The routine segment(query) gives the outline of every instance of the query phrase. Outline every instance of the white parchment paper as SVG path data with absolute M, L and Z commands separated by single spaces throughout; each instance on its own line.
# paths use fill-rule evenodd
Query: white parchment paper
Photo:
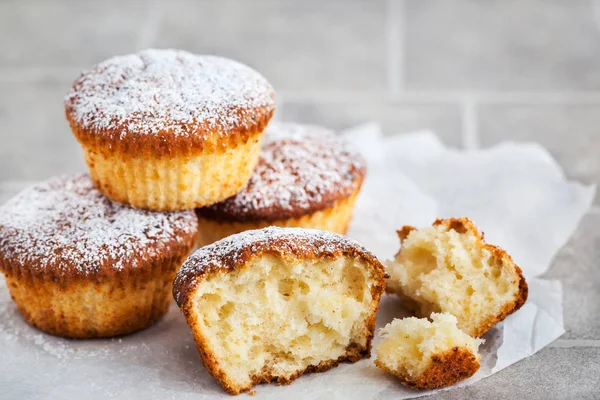
M 482 367 L 476 375 L 457 386 L 471 384 L 534 353 L 564 333 L 562 314 L 562 292 L 560 282 L 538 278 L 549 268 L 552 258 L 573 232 L 593 200 L 594 188 L 567 181 L 562 170 L 544 148 L 534 144 L 505 143 L 487 150 L 465 152 L 446 148 L 431 132 L 383 137 L 377 125 L 369 124 L 345 132 L 346 137 L 366 156 L 369 172 L 357 204 L 349 234 L 371 249 L 383 260 L 391 258 L 399 246 L 395 230 L 407 224 L 419 227 L 430 225 L 436 217 L 468 216 L 485 232 L 487 241 L 505 248 L 523 270 L 530 288 L 529 299 L 523 308 L 490 331 L 482 348 Z M 52 337 L 28 326 L 19 315 L 8 293 L 5 283 L 0 281 L 0 399 L 124 398 L 179 399 L 229 398 L 205 371 L 197 354 L 191 333 L 175 305 L 158 325 L 139 333 L 118 339 L 77 341 Z M 371 359 L 352 364 L 344 364 L 326 373 L 306 375 L 289 386 L 260 385 L 257 389 L 257 398 L 364 399 L 398 399 L 419 396 L 425 394 L 407 389 L 375 367 Z M 377 327 L 406 315 L 395 296 L 384 296 L 378 316 Z

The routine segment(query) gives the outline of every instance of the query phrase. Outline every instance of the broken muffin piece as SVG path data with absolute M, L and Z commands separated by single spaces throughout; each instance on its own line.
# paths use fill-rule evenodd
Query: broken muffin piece
M 370 355 L 375 322 L 375 316 L 384 287 L 384 267 L 373 254 L 349 238 L 336 234 L 315 230 L 271 227 L 236 234 L 199 249 L 188 258 L 175 279 L 173 293 L 193 332 L 198 350 L 207 369 L 228 393 L 235 394 L 248 390 L 258 383 L 275 381 L 280 384 L 290 383 L 304 373 L 325 371 L 344 361 L 355 362 Z
M 378 335 L 383 337 L 382 341 L 375 348 L 377 358 L 374 363 L 380 368 L 398 377 L 403 385 L 416 389 L 430 389 L 450 386 L 473 375 L 480 367 L 478 349 L 483 340 L 472 338 L 457 327 L 457 318 L 447 313 L 442 314 L 432 313 L 430 322 L 426 317 L 421 319 L 413 317 L 401 319 L 395 319 L 379 331 Z
M 480 337 L 497 323 L 521 307 L 527 299 L 528 287 L 520 269 L 506 252 L 498 247 L 485 243 L 483 235 L 469 219 L 464 218 L 440 219 L 436 220 L 432 227 L 418 229 L 408 226 L 403 227 L 398 233 L 401 241 L 401 248 L 394 259 L 387 263 L 389 278 L 386 283 L 388 292 L 395 293 L 404 300 L 404 304 L 418 316 L 427 317 L 433 312 L 449 312 L 458 319 L 458 327 L 471 336 Z

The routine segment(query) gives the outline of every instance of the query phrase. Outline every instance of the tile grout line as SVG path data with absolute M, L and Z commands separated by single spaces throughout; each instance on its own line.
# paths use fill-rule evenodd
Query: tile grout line
M 495 93 L 478 93 L 455 91 L 441 92 L 415 91 L 401 91 L 390 100 L 398 102 L 438 103 L 462 103 L 466 97 L 479 105 L 497 104 L 524 105 L 600 105 L 600 92 L 577 92 L 535 93 L 517 92 Z M 284 93 L 288 102 L 337 102 L 344 103 L 368 100 L 388 100 L 386 91 L 358 91 L 352 90 L 312 91 L 288 91 L 284 89 L 277 92 Z
M 389 101 L 393 102 L 412 101 L 419 103 L 447 103 L 458 104 L 463 97 L 454 93 L 440 93 L 433 96 L 427 94 L 415 92 L 410 93 L 402 92 L 394 98 L 390 99 L 387 92 L 383 91 L 336 91 L 314 92 L 292 91 L 281 90 L 277 94 L 283 94 L 288 102 L 306 103 L 315 102 L 326 102 L 343 103 L 373 101 Z
M 466 96 L 463 100 L 461 104 L 462 135 L 462 147 L 467 150 L 474 150 L 479 148 L 480 144 L 476 111 L 476 104 L 471 96 Z
M 584 92 L 586 91 L 546 92 L 522 92 L 518 91 L 494 92 L 465 92 L 458 91 L 454 92 L 440 92 L 448 94 L 453 93 L 459 95 L 469 94 L 473 100 L 479 103 L 490 104 L 497 104 L 542 105 L 568 105 L 573 103 L 580 104 L 600 104 L 600 92 L 596 91 Z M 436 93 L 421 92 L 415 92 L 423 95 L 428 94 L 432 97 Z
M 565 339 L 558 339 L 547 346 L 553 348 L 568 348 L 589 347 L 600 347 L 600 339 L 571 339 L 573 340 Z
M 485 93 L 458 91 L 404 91 L 397 87 L 397 94 L 390 100 L 400 102 L 412 102 L 425 104 L 458 103 L 467 95 L 480 105 L 505 105 L 600 105 L 600 91 L 584 92 L 580 91 L 570 92 L 485 92 Z M 0 68 L 0 83 L 35 83 L 46 80 L 61 82 L 71 82 L 74 76 L 78 75 L 85 66 L 75 66 L 51 67 Z M 284 91 L 288 102 L 339 102 L 344 103 L 368 100 L 389 100 L 389 93 L 382 91 L 339 90 L 310 92 L 311 91 Z M 159 11 L 153 11 L 152 23 L 148 23 L 147 33 L 142 34 L 138 42 L 139 47 L 147 47 L 152 45 L 161 16 Z
M 404 89 L 404 45 L 405 45 L 403 24 L 404 18 L 404 0 L 387 0 L 386 9 L 386 39 L 387 46 L 386 50 L 387 54 L 388 81 L 391 97 L 394 98 Z
M 592 18 L 596 28 L 600 30 L 600 2 L 597 0 L 590 0 L 590 5 L 592 14 Z
M 70 66 L 64 66 L 60 67 L 39 67 L 17 68 L 0 68 L 0 83 L 25 83 L 38 82 L 46 79 L 69 82 L 81 72 L 85 68 Z M 142 49 L 150 47 L 155 39 L 162 16 L 162 11 L 159 0 L 154 0 L 150 6 L 144 25 L 140 31 L 136 44 L 137 49 Z
M 162 19 L 162 9 L 160 5 L 160 1 L 154 0 L 151 5 L 143 27 L 140 32 L 138 38 L 136 47 L 141 50 L 152 46 L 158 32 L 158 28 L 160 23 Z
M 600 92 L 592 91 L 542 92 L 516 92 L 509 91 L 505 92 L 497 92 L 475 93 L 473 95 L 475 100 L 481 103 L 492 104 L 509 104 L 532 105 L 560 105 L 581 104 L 600 104 Z

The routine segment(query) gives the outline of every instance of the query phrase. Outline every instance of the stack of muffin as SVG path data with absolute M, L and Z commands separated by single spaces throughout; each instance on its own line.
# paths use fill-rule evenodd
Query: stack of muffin
M 273 225 L 318 228 L 345 234 L 365 172 L 364 161 L 329 130 L 313 126 L 281 123 L 267 126 L 276 106 L 272 86 L 258 72 L 237 62 L 214 56 L 200 56 L 177 50 L 148 50 L 135 54 L 111 58 L 82 73 L 65 99 L 66 116 L 73 132 L 83 149 L 90 174 L 56 177 L 24 190 L 0 209 L 0 266 L 19 310 L 29 323 L 50 334 L 75 338 L 106 337 L 130 333 L 153 324 L 168 311 L 173 276 L 196 245 L 203 246 L 236 232 Z
M 148 50 L 132 55 L 112 58 L 81 74 L 65 99 L 66 117 L 83 150 L 90 174 L 55 177 L 24 190 L 0 208 L 0 267 L 17 307 L 27 322 L 50 334 L 71 338 L 92 338 L 124 335 L 151 326 L 167 313 L 173 296 L 189 322 L 205 367 L 227 391 L 235 395 L 263 382 L 289 383 L 305 372 L 328 370 L 342 361 L 355 362 L 370 355 L 377 309 L 385 286 L 386 269 L 370 251 L 344 236 L 365 174 L 364 160 L 331 131 L 319 127 L 286 123 L 269 124 L 275 108 L 274 90 L 260 74 L 246 66 L 227 59 L 171 50 Z M 521 272 L 504 251 L 483 241 L 483 236 L 468 219 L 437 220 L 429 230 L 401 229 L 402 249 L 388 267 L 388 290 L 399 295 L 417 316 L 434 320 L 399 320 L 382 331 L 386 337 L 378 350 L 377 366 L 399 377 L 404 384 L 418 389 L 445 386 L 469 377 L 479 368 L 478 337 L 525 303 L 528 289 Z

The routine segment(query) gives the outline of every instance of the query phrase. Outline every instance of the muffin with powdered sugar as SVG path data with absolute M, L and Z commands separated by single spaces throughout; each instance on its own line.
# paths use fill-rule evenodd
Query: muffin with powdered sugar
M 135 54 L 113 57 L 82 73 L 65 99 L 66 116 L 75 136 L 82 146 L 91 176 L 100 191 L 113 200 L 141 208 L 156 210 L 182 210 L 205 206 L 220 201 L 237 193 L 246 183 L 257 161 L 264 130 L 274 111 L 275 101 L 273 89 L 264 77 L 249 67 L 222 57 L 198 55 L 179 50 L 164 50 L 148 49 Z
M 265 142 L 258 163 L 247 185 L 237 194 L 221 202 L 197 210 L 199 221 L 199 246 L 206 245 L 234 233 L 271 226 L 312 228 L 345 234 L 352 216 L 354 205 L 366 173 L 365 160 L 340 137 L 330 130 L 319 126 L 284 122 L 274 122 L 266 129 Z
M 165 315 L 169 309 L 171 283 L 176 272 L 195 245 L 197 221 L 193 211 L 157 212 L 136 209 L 113 202 L 101 194 L 94 186 L 88 175 L 77 175 L 56 177 L 27 188 L 0 207 L 0 270 L 5 276 L 8 288 L 20 312 L 28 323 L 50 334 L 73 338 L 107 337 L 126 334 L 148 327 Z

